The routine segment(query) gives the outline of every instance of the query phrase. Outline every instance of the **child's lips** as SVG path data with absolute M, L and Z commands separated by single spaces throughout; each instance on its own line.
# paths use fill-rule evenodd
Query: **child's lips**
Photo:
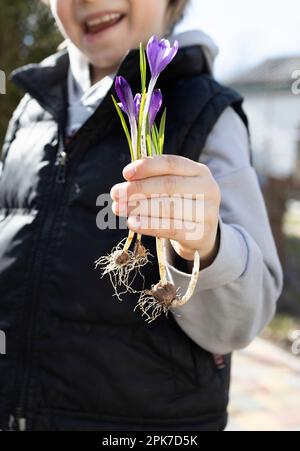
M 125 14 L 111 14 L 110 16 L 106 15 L 106 20 L 101 20 L 101 18 L 95 18 L 84 22 L 83 27 L 84 34 L 85 38 L 88 42 L 92 42 L 96 39 L 106 31 L 110 30 L 118 25 L 122 22 L 125 17 Z

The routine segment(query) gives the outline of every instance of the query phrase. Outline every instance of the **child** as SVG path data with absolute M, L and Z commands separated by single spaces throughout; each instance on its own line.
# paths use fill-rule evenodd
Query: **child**
M 67 47 L 44 61 L 13 71 L 12 80 L 26 92 L 10 123 L 3 149 L 0 188 L 0 326 L 7 336 L 7 355 L 0 360 L 0 428 L 16 430 L 119 430 L 220 431 L 226 427 L 231 352 L 248 345 L 271 319 L 282 288 L 282 273 L 256 175 L 250 160 L 247 121 L 242 109 L 240 95 L 214 81 L 212 71 L 217 49 L 209 37 L 188 25 L 192 11 L 185 0 L 51 0 L 50 6 L 59 27 L 67 41 Z M 192 213 L 197 201 L 191 196 L 188 211 L 181 218 L 162 211 L 166 219 L 176 219 L 181 228 L 148 229 L 146 216 L 137 221 L 129 207 L 128 227 L 143 234 L 144 244 L 154 254 L 154 236 L 165 238 L 168 276 L 176 287 L 186 290 L 190 280 L 194 251 L 199 250 L 201 257 L 200 276 L 193 296 L 188 303 L 148 324 L 133 308 L 138 298 L 133 294 L 126 294 L 122 303 L 114 297 L 109 278 L 100 278 L 92 265 L 97 258 L 108 253 L 126 235 L 126 231 L 111 227 L 100 231 L 96 225 L 100 194 L 111 193 L 113 212 L 122 218 L 126 206 L 118 200 L 121 193 L 166 194 L 166 199 L 186 194 L 203 196 L 204 215 L 201 219 L 204 233 L 189 241 L 185 232 L 196 220 Z M 124 75 L 136 92 L 140 92 L 138 44 L 147 42 L 152 35 L 179 42 L 179 53 L 158 80 L 168 110 L 165 155 L 131 163 L 126 141 L 111 99 L 116 75 Z M 142 269 L 148 288 L 159 281 L 156 261 Z

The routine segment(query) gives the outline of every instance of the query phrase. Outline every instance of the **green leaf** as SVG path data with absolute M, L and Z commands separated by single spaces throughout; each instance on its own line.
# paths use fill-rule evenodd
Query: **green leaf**
M 146 134 L 147 153 L 148 156 L 153 156 L 152 145 L 150 131 L 150 126 L 149 117 L 148 115 Z
M 118 113 L 124 130 L 128 143 L 130 151 L 132 161 L 136 160 L 135 159 L 134 154 L 131 137 L 125 120 L 123 113 L 113 95 L 111 96 L 115 106 Z
M 148 156 L 153 156 L 152 149 L 152 144 L 150 134 L 147 134 L 146 140 L 147 146 L 147 152 Z
M 138 121 L 138 141 L 137 148 L 138 158 L 142 157 L 141 156 L 141 138 L 142 126 L 144 109 L 146 101 L 146 96 L 147 94 L 146 89 L 145 89 L 142 95 L 141 103 L 140 108 L 139 116 Z
M 152 139 L 155 150 L 157 155 L 161 154 L 160 153 L 159 144 L 159 133 L 156 125 L 154 122 L 152 129 Z
M 144 92 L 146 87 L 146 83 L 147 67 L 145 50 L 142 43 L 140 43 L 140 63 L 141 81 L 141 92 Z
M 166 119 L 166 107 L 165 109 L 161 119 L 159 131 L 159 143 L 160 155 L 162 155 L 163 154 L 165 138 Z

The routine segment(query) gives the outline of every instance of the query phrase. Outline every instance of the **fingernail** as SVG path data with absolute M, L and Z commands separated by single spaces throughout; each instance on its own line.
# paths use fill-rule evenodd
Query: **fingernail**
M 131 164 L 127 166 L 126 166 L 123 171 L 123 176 L 127 179 L 132 178 L 136 173 L 136 166 Z

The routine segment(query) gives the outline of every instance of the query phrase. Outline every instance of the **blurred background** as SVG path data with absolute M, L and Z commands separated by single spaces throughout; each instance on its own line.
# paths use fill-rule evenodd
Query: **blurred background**
M 220 54 L 216 63 L 216 77 L 239 91 L 245 97 L 245 108 L 250 120 L 252 147 L 254 162 L 264 193 L 276 242 L 285 273 L 285 289 L 279 304 L 278 312 L 281 316 L 275 320 L 274 332 L 271 328 L 266 333 L 281 345 L 291 347 L 287 335 L 287 329 L 300 329 L 300 100 L 300 4 L 298 0 L 273 1 L 269 0 L 260 1 L 256 0 L 241 2 L 237 0 L 227 0 L 223 3 L 219 0 L 199 0 L 196 6 L 196 14 L 201 17 L 203 30 L 212 36 L 220 48 Z
M 299 25 L 300 9 L 300 0 L 263 0 L 240 1 L 236 0 L 199 0 L 195 7 L 195 17 L 201 21 L 203 30 L 214 38 L 221 51 L 216 64 L 216 78 L 241 92 L 245 98 L 245 108 L 250 120 L 254 161 L 266 202 L 274 235 L 284 270 L 285 288 L 278 305 L 278 314 L 273 322 L 250 348 L 237 354 L 235 358 L 231 399 L 231 422 L 228 430 L 300 430 L 300 29 Z M 54 52 L 62 40 L 46 8 L 35 0 L 1 0 L 0 28 L 1 32 L 0 49 L 0 69 L 8 75 L 13 69 L 26 63 L 37 62 Z M 2 144 L 8 122 L 21 94 L 8 82 L 6 96 L 0 96 L 0 143 Z
M 231 421 L 228 430 L 255 430 L 300 431 L 300 29 L 299 24 L 300 4 L 298 0 L 259 1 L 219 0 L 198 0 L 195 15 L 201 18 L 203 30 L 212 36 L 220 47 L 220 54 L 216 63 L 216 75 L 218 79 L 239 91 L 245 97 L 245 106 L 250 122 L 253 157 L 267 206 L 273 232 L 284 271 L 285 282 L 284 290 L 278 305 L 278 313 L 274 321 L 248 349 L 236 355 L 234 359 L 231 399 Z

